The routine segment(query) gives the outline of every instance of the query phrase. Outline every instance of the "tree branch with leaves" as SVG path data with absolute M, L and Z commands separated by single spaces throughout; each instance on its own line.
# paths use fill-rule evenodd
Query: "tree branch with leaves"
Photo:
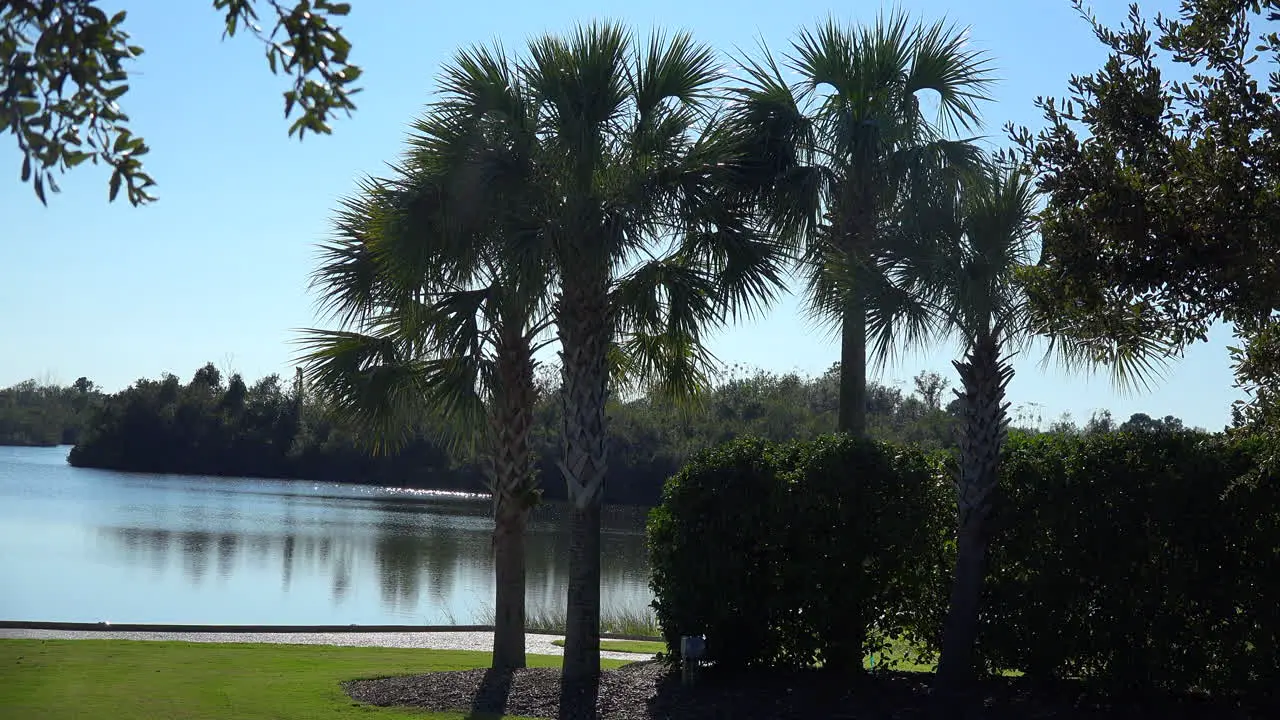
M 130 88 L 128 64 L 144 54 L 125 29 L 126 11 L 108 16 L 97 0 L 12 0 L 0 6 L 0 129 L 13 134 L 22 157 L 21 181 L 30 184 L 41 203 L 47 205 L 47 193 L 60 191 L 56 177 L 86 162 L 109 166 L 112 170 L 108 186 L 109 201 L 114 201 L 122 189 L 131 205 L 152 203 L 155 180 L 144 170 L 142 158 L 151 148 L 132 130 L 122 103 Z M 284 92 L 285 119 L 300 111 L 288 129 L 289 135 L 329 134 L 334 116 L 356 109 L 352 99 L 362 70 L 349 62 L 351 45 L 333 21 L 350 13 L 350 4 L 319 0 L 298 0 L 292 7 L 277 0 L 213 0 L 214 9 L 224 13 L 224 38 L 246 29 L 264 43 L 271 73 L 291 75 L 294 87 Z M 259 25 L 259 6 L 266 6 L 276 19 L 269 32 Z
M 1280 55 L 1280 37 L 1268 27 L 1280 19 L 1280 3 L 1275 0 L 1184 0 L 1175 16 L 1144 17 L 1135 3 L 1118 29 L 1104 26 L 1080 0 L 1073 3 L 1110 55 L 1097 72 L 1071 77 L 1066 100 L 1038 99 L 1047 125 L 1041 132 L 1009 127 L 1024 152 L 1046 201 L 1041 217 L 1043 258 L 1027 275 L 1035 312 L 1060 323 L 1091 328 L 1100 353 L 1119 327 L 1170 340 L 1173 352 L 1205 340 L 1213 322 L 1230 322 L 1247 343 L 1233 351 L 1238 384 L 1266 404 L 1280 386 L 1275 351 L 1280 308 L 1280 136 L 1280 73 L 1273 68 Z M 1236 407 L 1240 423 L 1265 416 L 1257 402 Z M 1261 70 L 1256 62 L 1261 55 L 1273 60 L 1270 72 Z M 1187 81 L 1173 78 L 1174 71 L 1190 73 Z

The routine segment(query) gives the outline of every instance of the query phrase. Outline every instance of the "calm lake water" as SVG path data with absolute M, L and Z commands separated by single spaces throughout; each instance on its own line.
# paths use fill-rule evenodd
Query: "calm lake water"
M 313 482 L 136 474 L 73 468 L 64 461 L 69 448 L 0 448 L 0 619 L 14 620 L 274 624 L 466 624 L 479 621 L 493 603 L 490 503 L 486 498 Z M 643 510 L 610 507 L 604 519 L 602 604 L 607 608 L 642 609 L 651 601 L 643 539 Z M 567 575 L 567 538 L 560 528 L 562 508 L 549 504 L 535 511 L 528 538 L 528 598 L 531 608 L 563 608 Z

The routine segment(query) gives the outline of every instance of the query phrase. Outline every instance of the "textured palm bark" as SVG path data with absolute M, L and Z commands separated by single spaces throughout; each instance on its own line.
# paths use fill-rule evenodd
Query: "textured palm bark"
M 528 512 L 523 510 L 508 511 L 504 509 L 497 514 L 494 541 L 495 567 L 495 628 L 492 667 L 498 670 L 525 668 L 526 662 L 525 626 L 526 614 L 525 590 L 526 572 L 526 551 L 525 534 Z
M 1004 399 L 1007 385 L 1014 373 L 1010 364 L 1000 357 L 999 328 L 980 336 L 964 361 L 954 363 L 960 375 L 963 390 L 956 393 L 960 400 L 962 417 L 958 470 L 955 480 L 958 511 L 957 543 L 958 551 L 949 609 L 944 629 L 942 649 L 938 670 L 941 698 L 957 698 L 973 676 L 980 600 L 988 546 L 987 521 L 991 507 L 991 497 L 997 485 L 999 462 L 1008 426 L 1007 412 L 1009 405 Z
M 580 272 L 573 283 L 566 278 L 557 317 L 562 359 L 562 397 L 564 405 L 563 454 L 560 467 L 568 489 L 570 536 L 569 578 L 561 698 L 561 718 L 594 718 L 600 671 L 599 642 L 600 602 L 600 512 L 607 465 L 605 409 L 608 387 L 608 347 L 611 340 L 611 324 L 609 315 L 607 266 L 595 272 Z
M 495 629 L 492 665 L 495 669 L 523 668 L 526 664 L 525 629 L 526 612 L 525 591 L 526 576 L 525 533 L 529 513 L 538 500 L 534 461 L 530 440 L 533 407 L 536 401 L 532 349 L 528 338 L 516 330 L 509 330 L 501 336 L 496 350 L 495 389 L 490 411 L 491 450 L 490 479 L 493 496 L 495 526 L 493 544 L 495 563 Z
M 841 361 L 838 416 L 838 431 L 865 438 L 867 432 L 867 397 L 866 374 L 867 367 L 866 346 L 866 302 L 859 294 L 850 301 L 842 318 L 841 335 Z

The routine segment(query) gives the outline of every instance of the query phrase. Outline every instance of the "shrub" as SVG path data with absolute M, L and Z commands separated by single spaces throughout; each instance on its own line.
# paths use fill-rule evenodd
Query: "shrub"
M 744 666 L 765 660 L 780 660 L 782 643 L 772 631 L 785 608 L 780 607 L 782 544 L 772 529 L 779 525 L 777 514 L 783 510 L 784 491 L 777 474 L 776 445 L 756 438 L 744 438 L 699 453 L 665 484 L 662 503 L 651 512 L 648 524 L 648 542 L 656 613 L 669 647 L 678 652 L 680 635 L 706 631 L 709 655 L 727 660 L 741 659 Z
M 864 653 L 880 650 L 886 637 L 928 625 L 941 614 L 940 580 L 945 566 L 947 524 L 945 494 L 932 462 L 921 452 L 843 436 L 825 436 L 812 441 L 778 445 L 754 438 L 740 439 L 699 454 L 667 483 L 662 504 L 650 514 L 649 542 L 657 615 L 669 645 L 676 651 L 681 634 L 706 633 L 708 658 L 723 667 L 805 667 L 820 662 L 831 668 L 860 667 Z
M 1059 435 L 1014 435 L 1008 440 L 990 528 L 992 534 L 977 653 L 988 669 L 1020 670 L 1032 676 L 1078 678 L 1116 690 L 1200 690 L 1218 693 L 1273 694 L 1280 685 L 1280 490 L 1275 471 L 1280 441 L 1269 435 L 1235 437 L 1176 430 Z M 848 669 L 890 638 L 906 638 L 922 650 L 936 646 L 951 580 L 955 507 L 941 458 L 838 435 L 781 446 L 756 439 L 738 440 L 700 454 L 666 484 L 663 503 L 650 516 L 649 539 L 658 622 L 673 649 L 681 634 L 706 632 L 708 657 L 729 668 L 825 666 Z
M 1278 678 L 1280 531 L 1275 483 L 1267 472 L 1246 479 L 1261 440 L 1232 441 L 1196 432 L 1105 433 L 1076 437 L 1011 437 L 1002 469 L 1002 495 L 997 507 L 979 650 L 990 667 L 1019 669 L 1035 675 L 1077 677 L 1123 688 L 1200 689 L 1214 691 L 1251 691 L 1272 687 Z

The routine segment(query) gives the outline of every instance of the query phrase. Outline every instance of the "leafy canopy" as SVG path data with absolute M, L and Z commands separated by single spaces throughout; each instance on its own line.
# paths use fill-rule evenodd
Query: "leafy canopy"
M 1258 58 L 1280 59 L 1280 37 L 1269 28 L 1280 16 L 1277 0 L 1184 0 L 1176 17 L 1143 18 L 1135 4 L 1118 30 L 1103 26 L 1076 0 L 1076 6 L 1110 53 L 1105 65 L 1094 73 L 1072 77 L 1067 100 L 1039 99 L 1048 127 L 1039 133 L 1009 128 L 1035 170 L 1047 203 L 1042 214 L 1043 253 L 1039 266 L 1029 277 L 1033 302 L 1043 315 L 1087 327 L 1097 339 L 1127 334 L 1167 338 L 1175 352 L 1204 339 L 1215 321 L 1232 322 L 1249 346 L 1234 351 L 1238 381 L 1262 400 L 1276 395 L 1280 344 L 1276 313 L 1280 300 L 1280 141 L 1275 131 L 1280 125 L 1280 72 L 1261 73 Z
M 87 161 L 112 167 L 108 198 L 113 201 L 123 186 L 129 202 L 136 206 L 155 200 L 148 190 L 156 184 L 144 170 L 141 158 L 150 150 L 142 137 L 135 135 L 120 103 L 129 90 L 127 63 L 144 53 L 124 29 L 125 11 L 108 16 L 98 0 L 13 0 L 0 5 L 0 129 L 13 133 L 23 157 L 21 181 L 30 183 L 41 202 L 47 204 L 46 191 L 59 191 L 55 176 Z M 332 132 L 329 123 L 337 111 L 351 111 L 360 68 L 347 62 L 351 45 L 332 20 L 347 15 L 351 5 L 323 0 L 298 0 L 291 8 L 280 0 L 213 0 L 214 9 L 224 14 L 225 38 L 247 28 L 265 45 L 267 61 L 273 74 L 283 72 L 293 77 L 293 87 L 284 92 L 285 118 L 292 116 L 295 107 L 301 111 L 289 128 L 289 136 Z M 265 4 L 276 19 L 269 33 L 259 25 L 259 8 Z
M 865 26 L 847 27 L 830 20 L 801 32 L 781 61 L 765 50 L 756 58 L 744 58 L 740 86 L 734 89 L 733 123 L 743 132 L 762 193 L 757 199 L 773 230 L 803 251 L 806 298 L 812 315 L 824 325 L 836 325 L 846 315 L 852 295 L 866 302 L 868 342 L 878 361 L 922 338 L 925 319 L 895 281 L 901 263 L 920 251 L 917 241 L 937 215 L 931 192 L 943 172 L 979 165 L 976 145 L 950 136 L 972 130 L 980 124 L 979 109 L 993 80 L 989 57 L 965 45 L 965 30 L 945 23 L 913 24 L 905 13 L 895 12 Z M 936 115 L 921 96 L 937 96 Z

